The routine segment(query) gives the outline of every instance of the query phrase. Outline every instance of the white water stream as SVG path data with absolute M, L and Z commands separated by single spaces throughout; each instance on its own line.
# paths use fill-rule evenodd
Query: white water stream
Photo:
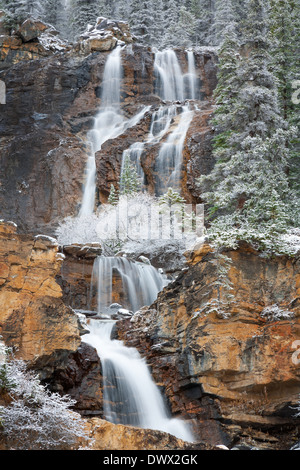
M 144 175 L 141 163 L 141 157 L 145 149 L 146 144 L 154 144 L 159 143 L 169 130 L 172 122 L 176 117 L 178 110 L 178 106 L 174 103 L 186 100 L 195 100 L 197 97 L 198 80 L 196 70 L 195 59 L 193 51 L 187 51 L 188 72 L 183 74 L 178 60 L 175 51 L 169 49 L 162 51 L 155 52 L 154 70 L 156 78 L 156 92 L 166 103 L 153 113 L 150 130 L 147 138 L 145 142 L 137 142 L 128 149 L 123 152 L 122 168 L 124 167 L 125 159 L 129 158 L 131 163 L 135 165 L 139 176 L 142 181 Z M 177 124 L 160 148 L 156 161 L 155 167 L 155 171 L 157 175 L 155 183 L 155 190 L 157 196 L 163 195 L 170 187 L 180 191 L 181 169 L 183 148 L 186 135 L 193 117 L 193 111 L 190 110 L 189 104 L 185 104 L 181 110 L 181 115 Z
M 166 282 L 163 276 L 151 265 L 138 262 L 134 262 L 123 257 L 108 257 L 100 256 L 94 262 L 91 285 L 91 289 L 96 287 L 97 294 L 98 314 L 105 313 L 113 302 L 113 275 L 118 274 L 121 279 L 126 304 L 122 306 L 134 312 L 143 306 L 152 304 L 157 297 L 158 293 L 162 290 Z
M 147 364 L 135 348 L 128 348 L 120 341 L 110 339 L 114 321 L 108 321 L 90 320 L 89 328 L 91 333 L 84 336 L 84 341 L 95 347 L 101 360 L 103 374 L 104 412 L 105 418 L 112 423 L 118 423 L 167 432 L 179 438 L 189 442 L 193 442 L 193 436 L 186 423 L 180 419 L 172 418 L 168 412 L 162 396 L 149 371 Z
M 114 321 L 89 320 L 90 334 L 84 336 L 84 341 L 96 348 L 102 363 L 104 384 L 104 412 L 106 419 L 114 423 L 120 423 L 164 431 L 184 440 L 192 442 L 193 437 L 186 423 L 176 418 L 172 418 L 168 412 L 161 394 L 152 378 L 147 365 L 136 349 L 126 347 L 122 342 L 110 339 Z M 176 186 L 180 179 L 183 145 L 193 114 L 183 100 L 195 100 L 197 93 L 197 80 L 193 55 L 188 52 L 188 74 L 183 74 L 174 51 L 169 50 L 155 53 L 156 92 L 166 103 L 152 114 L 152 122 L 146 142 L 134 143 L 123 155 L 123 165 L 126 154 L 136 163 L 139 175 L 143 175 L 140 159 L 146 143 L 158 143 L 172 129 L 165 142 L 161 145 L 156 164 L 158 172 L 167 176 L 166 180 L 169 185 Z M 136 125 L 151 107 L 144 107 L 134 118 L 126 119 L 122 113 L 120 103 L 122 73 L 121 48 L 117 47 L 109 56 L 105 65 L 102 88 L 101 105 L 93 127 L 88 136 L 91 149 L 86 168 L 86 177 L 81 208 L 79 216 L 89 216 L 95 212 L 96 172 L 95 153 L 101 149 L 103 143 L 120 135 L 128 128 Z M 134 311 L 145 305 L 150 305 L 164 286 L 164 279 L 153 266 L 133 262 L 121 257 L 99 257 L 94 264 L 92 284 L 97 288 L 98 313 L 106 313 L 113 300 L 113 277 L 116 273 L 121 280 L 128 309 Z M 164 187 L 159 179 L 157 183 L 157 193 L 162 194 Z M 181 115 L 177 116 L 179 100 L 182 104 Z
M 123 133 L 127 129 L 136 125 L 150 108 L 150 106 L 145 107 L 137 114 L 128 120 L 123 116 L 120 105 L 120 97 L 122 76 L 123 74 L 121 56 L 121 47 L 119 46 L 109 54 L 105 67 L 102 83 L 101 105 L 97 116 L 95 117 L 93 129 L 88 133 L 88 140 L 90 144 L 90 154 L 87 161 L 86 170 L 86 176 L 84 185 L 82 202 L 79 214 L 79 217 L 93 215 L 95 208 L 96 180 L 96 170 L 95 153 L 100 150 L 104 142 L 116 138 Z

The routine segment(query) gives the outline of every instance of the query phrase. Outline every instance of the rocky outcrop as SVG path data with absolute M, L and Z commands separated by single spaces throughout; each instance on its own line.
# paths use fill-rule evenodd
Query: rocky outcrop
M 60 252 L 56 240 L 42 235 L 36 236 L 18 234 L 15 223 L 0 222 L 0 335 L 7 347 L 12 347 L 16 358 L 21 358 L 39 373 L 40 379 L 53 391 L 69 394 L 76 402 L 75 408 L 83 414 L 87 410 L 91 415 L 95 409 L 101 417 L 102 403 L 102 381 L 100 361 L 95 349 L 81 341 L 81 335 L 86 332 L 81 323 L 80 319 L 63 299 L 63 292 L 56 279 L 60 272 L 64 254 Z M 85 249 L 77 247 L 77 252 L 85 253 L 87 257 L 92 255 L 92 247 L 88 256 Z
M 133 42 L 133 38 L 130 32 L 129 26 L 126 22 L 110 20 L 104 17 L 98 17 L 95 26 L 89 25 L 87 31 L 80 35 L 78 43 L 76 46 L 81 50 L 91 52 L 100 52 L 111 51 L 118 45 L 130 44 Z
M 1 258 L 0 269 L 0 333 L 6 345 L 16 348 L 16 355 L 24 360 L 33 362 L 42 357 L 48 357 L 58 351 L 67 353 L 76 351 L 80 343 L 80 337 L 77 317 L 72 310 L 62 302 L 62 292 L 54 277 L 60 270 L 62 259 L 55 240 L 42 236 L 21 235 L 17 233 L 15 224 L 0 222 L 0 254 Z
M 7 68 L 21 61 L 34 60 L 49 56 L 55 53 L 68 50 L 69 46 L 59 38 L 57 37 L 58 33 L 52 26 L 34 18 L 28 18 L 22 23 L 18 25 L 13 29 L 9 28 L 6 24 L 6 19 L 4 11 L 0 11 L 0 70 Z
M 203 443 L 193 444 L 185 442 L 169 434 L 163 432 L 147 429 L 136 428 L 132 426 L 116 425 L 97 418 L 88 420 L 87 427 L 89 434 L 93 440 L 91 450 L 166 450 L 211 450 L 211 447 Z
M 66 304 L 77 310 L 96 310 L 97 304 L 96 297 L 91 295 L 91 283 L 93 270 L 94 260 L 103 253 L 100 245 L 95 243 L 96 244 L 82 245 L 77 245 L 63 246 L 61 249 L 65 257 L 62 266 L 61 270 L 57 277 L 58 282 L 62 288 L 63 294 L 63 299 Z
M 199 439 L 212 445 L 223 444 L 230 446 L 241 444 L 263 448 L 288 448 L 293 444 L 299 422 L 294 416 L 299 397 L 300 370 L 297 361 L 293 360 L 296 342 L 300 337 L 300 305 L 299 301 L 300 263 L 299 258 L 280 257 L 272 259 L 265 258 L 246 245 L 227 253 L 232 262 L 229 274 L 233 289 L 228 318 L 217 314 L 216 309 L 205 314 L 207 302 L 217 298 L 216 283 L 218 276 L 215 253 L 209 247 L 204 245 L 189 256 L 189 269 L 181 273 L 175 281 L 167 286 L 152 306 L 144 309 L 130 320 L 118 322 L 119 336 L 129 345 L 137 347 L 146 358 L 157 382 L 163 386 L 173 411 L 192 421 Z

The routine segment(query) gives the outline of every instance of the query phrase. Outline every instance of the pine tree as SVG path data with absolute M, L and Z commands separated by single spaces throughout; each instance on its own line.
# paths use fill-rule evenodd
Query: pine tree
M 128 156 L 126 156 L 122 170 L 120 180 L 120 195 L 131 195 L 140 191 L 141 189 L 141 183 L 135 166 L 133 166 Z
M 215 0 L 199 0 L 199 5 L 198 9 L 199 13 L 197 29 L 197 45 L 202 46 L 207 46 L 211 45 L 211 41 L 213 36 L 214 16 L 215 6 Z
M 119 200 L 117 191 L 114 186 L 115 185 L 111 184 L 110 193 L 108 199 L 108 203 L 112 205 L 117 205 Z
M 272 47 L 272 65 L 274 74 L 278 81 L 279 99 L 282 115 L 288 121 L 290 125 L 300 126 L 300 107 L 293 99 L 293 85 L 299 77 L 299 59 L 300 27 L 300 5 L 298 1 L 292 0 L 270 0 L 271 7 L 270 14 L 271 22 L 270 35 Z M 297 190 L 300 198 L 300 146 L 299 129 L 298 132 L 298 137 L 291 141 L 287 142 L 287 144 L 291 150 L 291 158 L 289 176 L 292 186 Z
M 180 193 L 176 191 L 174 191 L 172 187 L 168 188 L 168 189 L 166 193 L 159 197 L 158 201 L 161 206 L 165 205 L 169 207 L 176 204 L 183 204 L 185 203 L 185 199 L 181 197 Z
M 115 7 L 114 17 L 122 21 L 129 21 L 130 15 L 131 1 L 129 0 L 120 0 L 115 6 Z
M 151 2 L 149 2 L 149 14 L 150 18 L 149 29 L 149 46 L 160 48 L 162 39 L 162 34 L 166 27 L 165 19 L 164 14 L 164 5 L 163 0 L 154 0 Z
M 113 14 L 113 2 L 109 2 L 105 0 L 99 0 L 98 3 L 98 12 L 99 12 L 97 16 L 99 16 L 107 18 L 112 18 Z M 95 22 L 96 21 L 92 22 L 95 23 Z
M 80 35 L 80 34 L 86 30 L 88 24 L 95 24 L 96 20 L 99 15 L 99 6 L 97 0 L 71 0 L 71 13 L 70 17 L 71 33 L 74 39 Z
M 216 0 L 215 7 L 214 21 L 211 29 L 212 31 L 212 41 L 213 45 L 219 45 L 223 41 L 225 37 L 232 34 L 236 35 L 237 31 L 237 20 L 235 12 L 232 4 L 232 0 Z
M 178 9 L 175 0 L 167 0 L 165 14 L 166 12 L 166 28 L 164 34 L 162 38 L 161 48 L 166 48 L 174 46 L 174 38 L 176 38 L 178 23 Z
M 61 0 L 44 0 L 44 12 L 43 19 L 48 23 L 54 26 L 59 32 L 61 36 L 65 39 L 69 39 L 70 35 L 69 17 L 70 13 L 65 3 Z
M 216 158 L 216 164 L 211 174 L 200 179 L 200 184 L 204 192 L 203 196 L 210 206 L 211 225 L 208 231 L 216 244 L 235 247 L 239 240 L 246 240 L 266 250 L 279 249 L 279 237 L 291 223 L 290 204 L 292 193 L 290 189 L 286 172 L 289 159 L 289 151 L 286 146 L 286 139 L 294 135 L 294 129 L 288 130 L 285 121 L 281 118 L 278 105 L 276 81 L 270 70 L 269 44 L 267 38 L 268 15 L 267 2 L 260 0 L 247 0 L 247 20 L 244 25 L 242 41 L 241 56 L 232 62 L 232 69 L 221 70 L 227 82 L 223 89 L 219 83 L 225 108 L 215 116 L 215 122 L 220 125 L 221 133 L 214 143 L 214 154 Z M 226 52 L 228 60 L 221 64 L 221 69 L 228 66 L 229 48 Z M 225 44 L 230 45 L 227 38 Z
M 130 21 L 129 19 L 132 34 L 135 35 L 142 44 L 149 44 L 150 42 L 149 29 L 149 25 L 151 21 L 151 17 L 149 11 L 149 2 L 145 1 L 136 0 L 132 0 L 131 4 Z

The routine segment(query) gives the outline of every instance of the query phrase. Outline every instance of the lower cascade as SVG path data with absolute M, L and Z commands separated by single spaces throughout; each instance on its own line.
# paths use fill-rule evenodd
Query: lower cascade
M 104 401 L 103 406 L 105 418 L 115 424 L 129 425 L 166 432 L 188 442 L 193 442 L 193 436 L 187 424 L 178 418 L 172 418 L 169 413 L 159 390 L 152 378 L 147 365 L 136 349 L 127 347 L 120 340 L 111 340 L 111 334 L 115 322 L 110 320 L 90 320 L 89 327 L 91 333 L 85 336 L 85 341 L 96 349 L 101 360 L 103 377 L 103 391 Z
M 134 262 L 124 257 L 100 256 L 94 262 L 91 290 L 96 289 L 97 294 L 98 314 L 106 313 L 113 301 L 113 288 L 114 276 L 118 276 L 121 279 L 124 302 L 123 306 L 134 312 L 143 306 L 151 304 L 156 298 L 158 293 L 164 286 L 165 282 L 164 278 L 153 266 L 139 262 Z

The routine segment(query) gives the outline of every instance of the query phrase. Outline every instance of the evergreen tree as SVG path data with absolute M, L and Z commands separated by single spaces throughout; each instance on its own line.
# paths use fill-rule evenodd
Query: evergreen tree
M 99 6 L 97 0 L 71 0 L 71 13 L 69 18 L 71 27 L 71 32 L 72 36 L 76 38 L 79 35 L 86 30 L 88 24 L 95 24 L 96 20 L 99 15 Z
M 160 206 L 162 206 L 167 205 L 165 206 L 170 207 L 173 205 L 179 204 L 183 204 L 185 203 L 185 199 L 181 197 L 180 193 L 176 191 L 174 191 L 172 187 L 168 188 L 168 189 L 166 193 L 159 197 L 158 202 Z
M 222 90 L 222 99 L 225 104 L 223 112 L 215 116 L 215 122 L 220 124 L 221 132 L 214 145 L 214 154 L 216 158 L 216 164 L 211 174 L 200 179 L 200 184 L 204 192 L 203 196 L 210 206 L 210 213 L 212 220 L 209 232 L 217 244 L 235 247 L 239 240 L 245 240 L 267 250 L 279 249 L 277 244 L 280 234 L 284 232 L 291 223 L 290 204 L 292 194 L 290 190 L 286 172 L 289 159 L 289 151 L 286 146 L 286 139 L 293 135 L 294 130 L 286 130 L 286 124 L 280 115 L 278 106 L 276 81 L 270 70 L 269 44 L 267 38 L 268 15 L 267 2 L 262 0 L 246 0 L 247 18 L 244 24 L 241 57 L 232 62 L 232 69 L 222 70 L 227 80 L 227 84 Z M 227 37 L 225 44 L 230 44 Z M 227 86 L 230 81 L 233 87 Z M 222 85 L 218 86 L 219 93 Z M 221 68 L 225 66 L 221 61 Z
M 117 191 L 114 186 L 115 185 L 111 184 L 110 193 L 108 199 L 108 203 L 112 205 L 117 205 L 119 200 Z
M 69 18 L 70 13 L 65 2 L 61 0 L 44 0 L 44 13 L 43 17 L 44 21 L 54 26 L 58 30 L 60 34 L 64 39 L 68 39 L 70 35 Z
M 174 0 L 166 0 L 165 11 L 165 15 L 166 27 L 162 38 L 161 49 L 165 48 L 172 47 L 174 43 L 174 38 L 176 34 L 177 27 L 178 21 L 178 10 L 176 4 Z
M 131 195 L 140 191 L 141 189 L 141 183 L 135 166 L 133 166 L 128 155 L 125 159 L 120 179 L 120 195 Z
M 107 18 L 112 18 L 114 12 L 113 11 L 113 2 L 109 2 L 105 0 L 98 0 L 98 12 L 97 16 L 101 16 Z M 92 22 L 95 23 L 95 22 L 96 21 Z
M 149 12 L 150 3 L 146 1 L 132 0 L 131 4 L 130 19 L 129 21 L 132 33 L 135 35 L 142 44 L 150 44 L 149 27 L 151 21 L 150 10 Z
M 289 175 L 292 186 L 297 190 L 300 198 L 300 141 L 299 137 L 300 113 L 300 107 L 293 99 L 293 85 L 299 77 L 299 54 L 300 32 L 300 5 L 298 1 L 292 0 L 271 0 L 271 8 L 270 12 L 271 24 L 270 33 L 272 48 L 272 62 L 273 71 L 278 81 L 279 99 L 282 114 L 285 119 L 292 125 L 298 126 L 298 137 L 286 143 L 291 150 L 291 158 Z
M 122 21 L 129 21 L 130 15 L 131 1 L 129 0 L 120 0 L 115 6 L 115 7 L 114 17 Z
M 237 31 L 237 20 L 235 12 L 232 4 L 232 0 L 216 0 L 215 7 L 214 21 L 211 29 L 212 31 L 212 43 L 215 45 L 219 45 L 223 41 L 225 37 L 231 34 L 236 35 Z
M 215 0 L 199 0 L 198 12 L 199 17 L 194 13 L 196 18 L 198 19 L 197 30 L 197 45 L 202 46 L 206 46 L 211 45 L 212 41 L 213 33 L 214 22 Z
M 149 45 L 159 48 L 161 47 L 162 39 L 162 35 L 165 30 L 166 26 L 164 15 L 164 5 L 163 0 L 153 0 L 149 5 L 149 14 L 150 18 L 149 29 Z

